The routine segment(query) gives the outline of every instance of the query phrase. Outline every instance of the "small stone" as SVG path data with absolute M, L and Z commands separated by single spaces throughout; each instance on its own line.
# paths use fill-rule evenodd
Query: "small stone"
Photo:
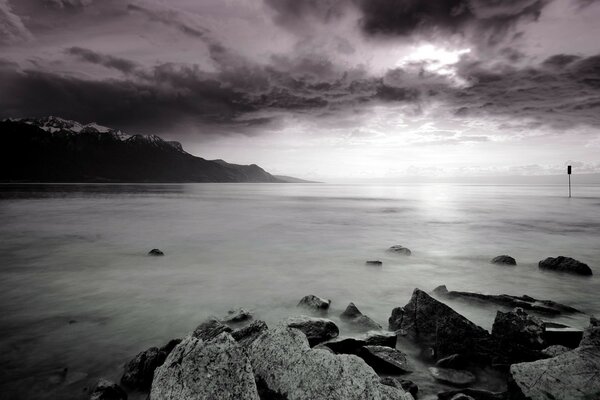
M 403 246 L 399 245 L 393 245 L 395 246 L 391 246 L 388 250 L 388 252 L 392 252 L 396 254 L 399 254 L 409 256 L 412 254 L 411 250 Z
M 376 260 L 369 260 L 364 263 L 367 265 L 381 266 L 383 264 L 382 261 Z
M 149 251 L 148 255 L 155 256 L 163 256 L 164 254 L 161 250 L 157 249 L 153 249 Z
M 313 310 L 318 311 L 323 311 L 328 309 L 331 303 L 331 300 L 322 298 L 314 295 L 307 295 L 300 300 L 297 307 L 302 307 Z
M 513 257 L 506 255 L 499 255 L 501 256 L 494 257 L 491 261 L 491 263 L 495 264 L 506 265 L 517 265 L 516 261 Z
M 352 324 L 355 326 L 365 330 L 378 330 L 382 329 L 381 325 L 380 325 L 366 315 L 362 314 L 354 304 L 350 302 L 346 309 L 340 316 L 342 320 Z
M 560 256 L 555 258 L 549 257 L 544 260 L 540 261 L 538 265 L 540 269 L 555 270 L 553 271 L 566 272 L 581 275 L 589 276 L 592 275 L 592 271 L 588 265 L 579 261 L 569 257 Z
M 445 383 L 456 386 L 468 386 L 476 381 L 476 377 L 469 371 L 450 369 L 433 367 L 429 367 L 429 371 L 434 378 L 439 381 Z

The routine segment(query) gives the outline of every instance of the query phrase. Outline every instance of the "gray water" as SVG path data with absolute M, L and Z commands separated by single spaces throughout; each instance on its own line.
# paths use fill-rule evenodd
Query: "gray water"
M 43 398 L 82 398 L 85 387 L 101 375 L 118 381 L 124 363 L 139 351 L 185 334 L 209 315 L 224 315 L 231 307 L 244 306 L 271 325 L 297 312 L 295 305 L 303 295 L 313 293 L 333 300 L 330 316 L 339 323 L 337 316 L 350 301 L 385 327 L 392 308 L 406 304 L 415 286 L 428 291 L 444 283 L 449 289 L 531 296 L 566 303 L 590 314 L 600 312 L 600 186 L 574 187 L 575 198 L 567 198 L 563 186 L 486 186 L 439 184 L 390 186 L 309 184 L 172 184 L 168 185 L 0 185 L 0 397 L 10 399 Z M 542 258 L 559 255 L 572 256 L 590 265 L 596 275 L 590 278 L 540 271 L 536 264 Z M 497 308 L 451 301 L 450 306 L 489 330 Z M 492 266 L 488 260 L 499 254 L 510 254 L 518 260 L 518 267 Z M 414 250 L 411 257 L 395 256 L 384 251 L 393 244 L 402 244 Z M 557 320 L 579 328 L 587 324 L 586 316 L 564 316 Z M 145 254 L 154 247 L 164 250 L 165 257 L 150 257 Z M 365 260 L 383 260 L 383 267 L 365 266 Z M 340 323 L 342 335 L 354 334 L 348 326 Z M 66 377 L 59 372 L 68 367 Z

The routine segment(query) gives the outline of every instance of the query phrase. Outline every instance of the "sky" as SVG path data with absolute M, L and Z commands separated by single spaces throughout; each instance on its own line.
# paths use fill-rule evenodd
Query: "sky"
M 166 139 L 180 141 L 188 152 L 206 158 L 245 164 L 256 163 L 273 173 L 330 181 L 432 177 L 563 174 L 568 163 L 573 164 L 575 173 L 600 173 L 600 7 L 597 0 L 84 0 L 0 0 L 0 118 L 57 116 L 86 123 L 95 122 L 131 133 L 157 134 Z

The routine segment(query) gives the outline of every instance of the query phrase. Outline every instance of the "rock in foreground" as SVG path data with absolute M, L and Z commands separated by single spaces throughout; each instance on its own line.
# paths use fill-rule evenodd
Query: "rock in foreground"
M 250 346 L 249 355 L 258 384 L 274 398 L 292 400 L 412 400 L 412 396 L 401 389 L 383 385 L 373 370 L 361 359 L 352 355 L 336 355 L 323 350 L 311 349 L 305 336 L 297 330 L 284 327 L 278 327 L 263 334 Z
M 336 337 L 339 335 L 339 329 L 335 323 L 329 319 L 304 316 L 300 316 L 296 317 L 291 317 L 287 319 L 286 324 L 288 327 L 298 329 L 306 336 L 311 347 Z
M 328 299 L 324 299 L 314 295 L 307 295 L 300 300 L 297 307 L 302 307 L 313 310 L 318 311 L 323 311 L 328 309 L 332 301 Z
M 533 349 L 542 349 L 544 346 L 544 322 L 537 317 L 528 315 L 522 308 L 517 308 L 513 311 L 507 312 L 498 311 L 495 318 L 492 329 L 492 336 L 499 339 L 502 342 L 513 344 L 518 344 Z
M 586 331 L 579 347 L 573 350 L 565 352 L 554 357 L 534 362 L 515 364 L 510 367 L 510 375 L 509 390 L 512 398 L 518 399 L 543 400 L 552 399 L 587 400 L 600 398 L 600 341 L 600 328 L 591 326 Z
M 588 276 L 592 275 L 592 271 L 590 267 L 586 264 L 574 259 L 569 257 L 560 256 L 555 258 L 549 257 L 544 260 L 540 261 L 538 265 L 540 269 L 552 270 L 557 271 L 571 273 L 581 275 Z
M 381 325 L 380 325 L 373 320 L 367 316 L 361 313 L 359 309 L 351 302 L 340 316 L 340 319 L 349 323 L 361 329 L 366 330 L 378 330 L 382 329 Z
M 494 257 L 491 261 L 491 263 L 501 265 L 517 265 L 516 261 L 513 257 L 506 255 L 499 255 L 501 256 Z
M 162 366 L 156 370 L 155 376 L 150 395 L 150 400 L 188 400 L 201 399 L 260 400 L 249 360 L 245 352 L 228 333 L 223 333 L 213 339 L 205 342 L 194 337 L 187 337 L 173 351 Z
M 448 306 L 440 302 L 419 289 L 415 289 L 409 302 L 406 306 L 394 309 L 389 320 L 389 326 L 391 330 L 402 330 L 406 332 L 408 337 L 432 349 L 436 358 L 446 357 L 455 354 L 467 354 L 475 348 L 478 341 L 488 339 L 489 335 L 487 331 L 471 322 Z

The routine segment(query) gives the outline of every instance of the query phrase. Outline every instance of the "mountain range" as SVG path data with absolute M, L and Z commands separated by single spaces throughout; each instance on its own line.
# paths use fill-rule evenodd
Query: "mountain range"
M 131 135 L 93 123 L 86 124 L 55 117 L 8 119 L 0 121 L 0 181 L 7 182 L 260 182 L 279 183 L 292 182 L 293 178 L 273 176 L 257 165 L 243 165 L 231 164 L 221 160 L 207 160 L 187 153 L 179 142 L 166 141 L 156 135 Z

